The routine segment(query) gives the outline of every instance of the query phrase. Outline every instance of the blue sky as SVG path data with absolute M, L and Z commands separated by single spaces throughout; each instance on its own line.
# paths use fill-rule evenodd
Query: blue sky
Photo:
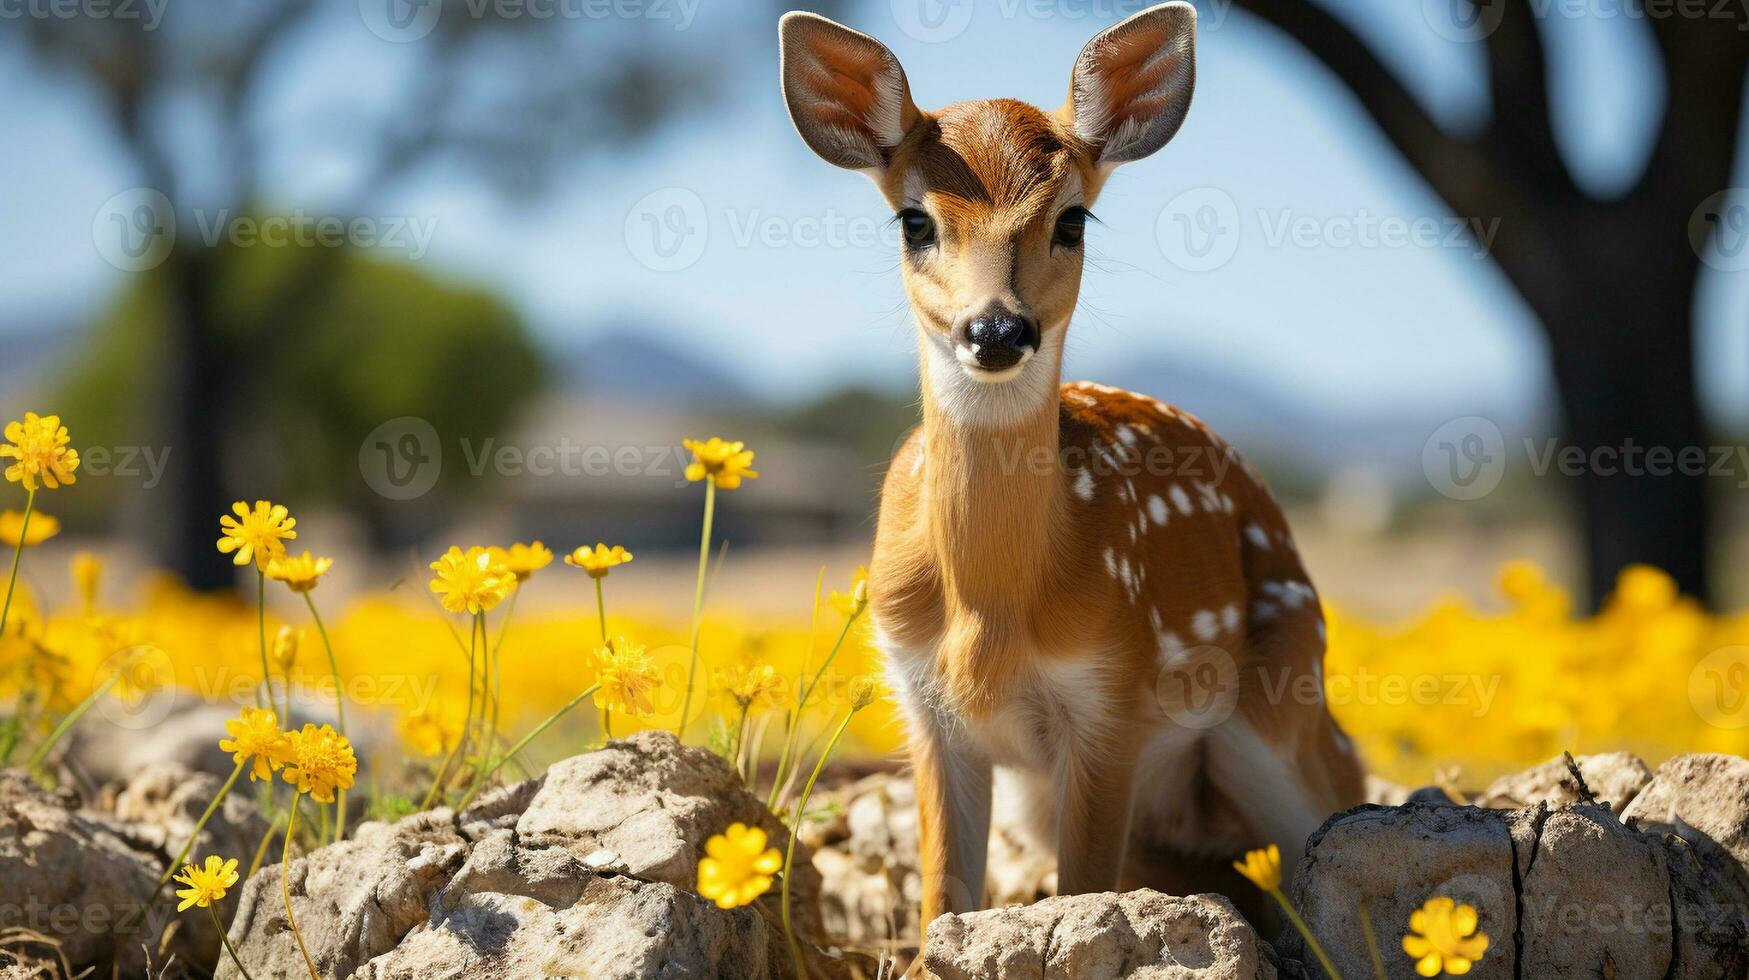
M 1546 388 L 1541 341 L 1525 307 L 1471 243 L 1444 244 L 1449 215 L 1384 143 L 1344 89 L 1294 44 L 1224 3 L 1202 3 L 1198 90 L 1186 127 L 1160 155 L 1122 169 L 1097 205 L 1082 312 L 1071 329 L 1069 374 L 1082 377 L 1139 352 L 1222 367 L 1333 411 L 1383 416 L 1413 405 L 1466 414 L 1518 414 Z M 366 210 L 431 222 L 430 267 L 499 287 L 543 336 L 568 343 L 627 313 L 669 332 L 669 339 L 732 359 L 754 388 L 797 399 L 851 380 L 903 387 L 916 368 L 885 207 L 865 179 L 815 160 L 791 130 L 778 95 L 774 28 L 754 30 L 746 6 L 701 0 L 692 23 L 639 25 L 624 36 L 679 60 L 717 42 L 745 47 L 711 110 L 679 119 L 632 153 L 578 161 L 534 207 L 511 207 L 461 173 L 432 171 Z M 12 150 L 0 163 L 0 326 L 100 302 L 122 279 L 92 244 L 92 222 L 113 195 L 136 185 L 85 95 L 23 64 L 12 52 L 0 60 L 0 125 Z M 930 44 L 903 29 L 914 3 L 951 15 L 937 0 L 870 0 L 845 19 L 887 42 L 905 64 L 917 102 L 927 107 L 967 98 L 1009 96 L 1052 107 L 1063 99 L 1072 58 L 1114 0 L 972 0 L 971 19 L 951 39 Z M 1562 146 L 1587 185 L 1607 190 L 1636 175 L 1663 94 L 1637 68 L 1655 55 L 1641 33 L 1619 19 L 1556 20 L 1551 55 Z M 1352 0 L 1328 4 L 1370 39 L 1442 121 L 1461 127 L 1487 114 L 1479 46 L 1431 30 L 1419 2 Z M 371 35 L 348 3 L 281 66 L 264 119 L 316 118 L 337 99 L 366 110 L 402 79 L 401 48 Z M 1743 327 L 1749 296 L 1744 273 L 1716 273 L 1702 284 L 1701 360 L 1708 407 L 1716 422 L 1749 426 L 1749 346 Z M 351 161 L 293 138 L 266 160 L 276 202 L 320 213 L 348 178 Z M 1214 214 L 1231 258 L 1200 272 L 1173 243 L 1184 225 Z M 650 252 L 649 225 L 684 213 L 696 256 L 675 272 Z M 1339 244 L 1369 228 L 1418 227 L 1427 244 Z

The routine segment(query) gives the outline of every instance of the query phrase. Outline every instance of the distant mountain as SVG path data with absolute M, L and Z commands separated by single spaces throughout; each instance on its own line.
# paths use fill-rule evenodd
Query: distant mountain
M 756 404 L 761 400 L 736 377 L 714 365 L 709 359 L 659 338 L 662 332 L 652 324 L 628 319 L 611 323 L 603 329 L 588 328 L 577 338 L 549 347 L 550 365 L 558 385 L 595 398 L 604 398 L 630 404 L 663 404 L 689 407 Z

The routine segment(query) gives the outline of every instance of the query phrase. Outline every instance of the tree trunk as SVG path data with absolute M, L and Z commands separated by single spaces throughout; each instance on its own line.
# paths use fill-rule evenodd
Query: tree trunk
M 156 534 L 156 556 L 195 589 L 212 590 L 233 586 L 235 579 L 230 562 L 213 547 L 219 536 L 219 519 L 232 504 L 225 490 L 223 448 L 234 388 L 226 343 L 213 319 L 210 284 L 214 281 L 213 254 L 190 239 L 179 241 L 164 265 L 165 315 L 169 342 L 160 362 L 164 377 L 161 432 L 167 436 L 170 453 Z

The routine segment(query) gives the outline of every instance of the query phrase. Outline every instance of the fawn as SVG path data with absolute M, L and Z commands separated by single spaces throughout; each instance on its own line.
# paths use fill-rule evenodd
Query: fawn
M 1362 769 L 1323 700 L 1324 617 L 1281 512 L 1254 471 L 1197 419 L 1153 399 L 1090 383 L 1059 384 L 1064 337 L 1079 292 L 1087 211 L 1115 166 L 1153 154 L 1177 133 L 1194 86 L 1194 7 L 1174 1 L 1139 12 L 1094 37 L 1076 58 L 1066 105 L 1052 113 L 1012 100 L 965 101 L 928 113 L 913 104 L 902 66 L 881 42 L 814 14 L 793 12 L 780 20 L 783 96 L 802 140 L 827 162 L 869 175 L 896 212 L 903 236 L 902 277 L 917 321 L 923 422 L 896 453 L 884 484 L 870 581 L 870 607 L 896 695 L 905 709 L 920 818 L 923 919 L 981 908 L 994 788 L 1015 801 L 1058 856 L 1059 894 L 1114 890 L 1126 879 L 1181 894 L 1204 889 L 1244 895 L 1226 863 L 1246 848 L 1278 842 L 1290 873 L 1307 837 L 1328 814 L 1362 801 Z

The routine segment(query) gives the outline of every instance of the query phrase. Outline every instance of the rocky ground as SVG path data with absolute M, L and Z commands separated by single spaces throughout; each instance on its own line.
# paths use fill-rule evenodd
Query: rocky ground
M 649 731 L 554 765 L 543 777 L 492 793 L 461 813 L 444 809 L 359 827 L 351 839 L 293 859 L 288 883 L 298 921 L 320 973 L 332 978 L 665 977 L 794 977 L 773 892 L 750 907 L 723 911 L 692 892 L 702 841 L 735 820 L 763 827 L 780 848 L 788 832 L 715 755 Z M 1377 788 L 1378 802 L 1334 816 L 1312 839 L 1290 895 L 1345 977 L 1372 976 L 1358 910 L 1376 924 L 1389 977 L 1414 976 L 1398 942 L 1411 910 L 1436 893 L 1475 904 L 1492 942 L 1474 977 L 1749 977 L 1749 761 L 1729 756 L 1683 755 L 1652 771 L 1630 755 L 1555 761 L 1500 781 L 1458 803 L 1450 791 Z M 179 765 L 154 765 L 86 797 L 42 790 L 15 770 L 0 773 L 0 979 L 74 976 L 203 976 L 218 960 L 218 939 L 205 915 L 174 913 L 174 901 L 149 902 L 157 873 L 189 831 L 218 781 Z M 1052 864 L 1014 828 L 998 825 L 991 846 L 992 911 L 945 917 L 933 926 L 917 972 L 936 978 L 1264 978 L 1320 975 L 1291 931 L 1264 941 L 1222 895 L 1169 896 L 1150 891 L 1055 898 Z M 813 859 L 793 885 L 810 975 L 823 978 L 891 977 L 916 957 L 916 832 L 910 783 L 900 774 L 878 774 L 833 788 L 800 836 L 800 852 Z M 270 864 L 224 901 L 231 939 L 257 979 L 306 975 L 285 919 L 278 868 Z M 237 798 L 209 826 L 195 852 L 248 856 L 265 830 L 247 799 Z

